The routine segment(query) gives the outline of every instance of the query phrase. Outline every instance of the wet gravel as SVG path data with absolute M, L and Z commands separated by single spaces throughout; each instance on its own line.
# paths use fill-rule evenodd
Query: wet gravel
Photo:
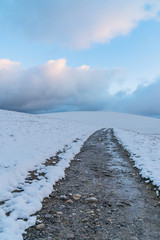
M 71 163 L 70 168 L 65 170 L 66 177 L 55 184 L 54 189 L 49 198 L 44 199 L 42 209 L 36 213 L 37 217 L 37 222 L 35 226 L 29 228 L 24 236 L 24 240 L 70 240 L 68 239 L 82 240 L 160 240 L 160 201 L 156 196 L 154 188 L 150 183 L 148 184 L 141 178 L 137 169 L 133 167 L 133 164 L 129 158 L 129 154 L 121 147 L 115 138 L 112 129 L 98 131 L 89 138 L 83 146 L 80 152 Z

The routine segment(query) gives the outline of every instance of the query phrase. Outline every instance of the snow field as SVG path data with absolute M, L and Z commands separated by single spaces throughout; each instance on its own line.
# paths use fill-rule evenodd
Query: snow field
M 58 180 L 63 177 L 65 168 L 68 167 L 70 162 L 79 151 L 85 140 L 94 132 L 102 128 L 114 128 L 115 135 L 121 143 L 131 154 L 132 158 L 135 162 L 135 166 L 140 169 L 142 176 L 150 180 L 160 188 L 160 120 L 151 118 L 127 114 L 103 112 L 81 112 L 59 113 L 38 115 L 34 115 L 7 111 L 0 110 L 0 239 L 7 240 L 22 240 L 25 229 L 34 224 L 37 219 L 31 215 L 40 209 L 43 198 L 49 196 L 53 189 L 53 184 Z M 44 165 L 45 161 L 52 156 L 55 156 L 58 151 L 64 149 L 64 151 L 58 154 L 60 161 L 54 165 Z M 36 170 L 36 178 L 30 181 L 25 181 L 28 176 L 28 172 Z

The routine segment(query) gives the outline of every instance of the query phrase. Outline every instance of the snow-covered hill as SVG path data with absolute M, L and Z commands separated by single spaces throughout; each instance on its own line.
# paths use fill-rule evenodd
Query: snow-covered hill
M 35 223 L 35 218 L 29 216 L 41 208 L 41 202 L 44 197 L 49 195 L 52 190 L 52 185 L 60 178 L 64 177 L 64 169 L 68 166 L 70 161 L 79 150 L 83 143 L 92 133 L 101 128 L 114 128 L 115 135 L 124 146 L 129 151 L 137 167 L 140 168 L 143 176 L 150 179 L 160 188 L 160 120 L 151 118 L 119 113 L 97 112 L 81 112 L 59 113 L 36 115 L 27 114 L 0 110 L 0 208 L 0 239 L 7 240 L 20 240 L 25 229 Z M 44 165 L 45 161 L 50 157 L 55 155 L 59 150 L 64 151 L 59 154 L 60 162 L 54 165 Z M 38 174 L 36 178 L 30 182 L 25 180 L 28 176 L 28 172 L 34 170 Z

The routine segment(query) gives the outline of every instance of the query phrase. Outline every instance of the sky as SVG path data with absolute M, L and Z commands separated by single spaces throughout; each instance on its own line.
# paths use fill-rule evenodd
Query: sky
M 160 0 L 89 0 L 16 0 L 0 0 L 0 108 L 4 109 L 35 113 L 46 112 L 84 110 L 95 110 L 116 111 L 140 114 L 145 115 L 160 115 L 160 11 Z

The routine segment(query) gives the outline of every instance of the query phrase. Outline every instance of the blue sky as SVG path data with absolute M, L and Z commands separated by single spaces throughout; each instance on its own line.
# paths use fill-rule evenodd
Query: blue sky
M 151 115 L 160 114 L 160 108 L 151 105 L 160 101 L 160 97 L 155 94 L 156 98 L 154 102 L 150 99 L 151 103 L 147 110 L 145 105 L 140 107 L 135 96 L 139 99 L 141 94 L 141 98 L 147 97 L 150 89 L 156 89 L 155 85 L 159 87 L 160 69 L 160 4 L 158 0 L 133 0 L 129 1 L 125 0 L 94 0 L 68 1 L 62 0 L 58 1 L 52 0 L 5 0 L 7 1 L 0 0 L 0 108 L 29 112 L 46 111 L 75 110 L 101 110 L 120 111 Z M 127 108 L 125 102 L 130 105 Z M 131 98 L 135 100 L 130 103 Z M 138 90 L 143 88 L 143 92 Z

